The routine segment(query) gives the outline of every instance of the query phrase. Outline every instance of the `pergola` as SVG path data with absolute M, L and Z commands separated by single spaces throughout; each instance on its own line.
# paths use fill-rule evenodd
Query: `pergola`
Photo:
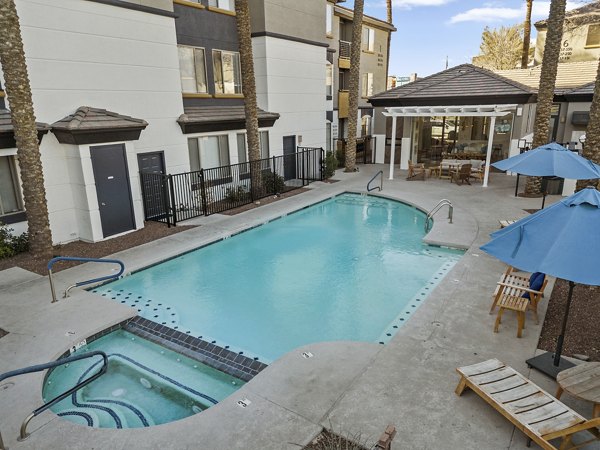
M 391 150 L 389 180 L 393 179 L 395 151 L 397 117 L 428 117 L 432 116 L 445 117 L 491 117 L 490 130 L 488 140 L 483 187 L 487 187 L 490 167 L 494 133 L 496 118 L 505 116 L 516 110 L 517 104 L 499 104 L 497 105 L 474 105 L 452 106 L 417 106 L 387 107 L 383 113 L 384 116 L 392 118 Z

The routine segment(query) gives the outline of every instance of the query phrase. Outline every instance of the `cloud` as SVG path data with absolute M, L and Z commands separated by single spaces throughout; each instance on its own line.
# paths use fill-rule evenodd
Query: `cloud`
M 478 8 L 474 8 L 455 15 L 450 19 L 449 23 L 472 22 L 482 22 L 487 23 L 511 21 L 522 21 L 525 16 L 526 8 L 524 4 L 521 8 L 510 8 L 493 6 Z M 550 1 L 533 1 L 532 19 L 543 19 L 548 17 L 550 4 Z M 567 10 L 571 10 L 585 5 L 585 2 L 579 1 L 567 1 Z

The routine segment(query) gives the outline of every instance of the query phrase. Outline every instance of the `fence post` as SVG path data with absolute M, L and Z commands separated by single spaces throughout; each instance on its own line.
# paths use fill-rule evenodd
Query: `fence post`
M 252 160 L 248 162 L 249 167 L 250 179 L 250 197 L 252 204 L 255 201 L 254 194 L 256 187 L 254 184 L 255 178 L 254 180 L 253 168 L 254 164 Z
M 276 179 L 277 181 L 276 166 L 276 160 L 274 155 L 272 158 L 272 163 L 273 183 L 273 195 L 276 195 L 277 193 L 277 186 Z
M 208 208 L 206 194 L 206 190 L 204 173 L 204 169 L 202 167 L 200 170 L 200 183 L 201 197 L 203 214 L 207 217 Z
M 160 174 L 160 178 L 161 182 L 160 184 L 162 205 L 164 208 L 164 213 L 166 217 L 168 228 L 170 228 L 171 224 L 171 220 L 169 208 L 170 201 L 169 198 L 169 194 L 168 175 Z
M 321 157 L 320 166 L 320 181 L 323 181 L 323 175 L 326 162 L 325 157 L 325 151 L 322 147 L 320 150 Z
M 173 214 L 173 225 L 176 226 L 177 222 L 177 206 L 175 200 L 175 195 L 173 181 L 173 175 L 168 175 L 168 182 L 169 186 L 171 203 Z
M 306 152 L 304 149 L 301 153 L 302 165 L 302 186 L 305 186 L 306 184 Z

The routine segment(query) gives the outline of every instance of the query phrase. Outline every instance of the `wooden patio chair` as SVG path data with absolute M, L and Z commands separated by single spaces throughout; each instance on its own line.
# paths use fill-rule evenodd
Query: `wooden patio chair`
M 451 181 L 452 182 L 456 181 L 457 185 L 459 180 L 461 185 L 465 182 L 469 185 L 471 185 L 470 181 L 472 166 L 471 164 L 462 164 L 459 169 L 452 174 Z
M 413 163 L 413 162 L 409 160 L 408 163 L 409 164 L 408 175 L 406 179 L 409 180 L 415 179 L 419 177 L 424 181 L 426 176 L 426 172 L 425 165 L 422 163 Z
M 587 444 L 600 440 L 600 418 L 588 420 L 555 398 L 509 366 L 496 359 L 491 359 L 480 363 L 455 369 L 461 377 L 455 392 L 460 397 L 467 387 L 472 390 L 501 414 L 532 441 L 545 450 L 567 450 L 580 448 Z M 572 442 L 574 435 L 584 431 L 589 432 L 593 438 L 576 444 Z M 554 446 L 551 441 L 561 439 L 559 447 Z

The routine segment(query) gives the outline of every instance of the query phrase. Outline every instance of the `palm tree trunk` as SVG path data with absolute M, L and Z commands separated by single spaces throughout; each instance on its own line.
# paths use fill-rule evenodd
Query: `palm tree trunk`
M 256 86 L 253 59 L 250 16 L 248 0 L 235 0 L 235 5 L 237 32 L 239 44 L 240 60 L 242 76 L 242 91 L 244 96 L 246 131 L 247 129 L 248 154 L 251 176 L 251 189 L 256 198 L 258 198 L 261 190 L 261 170 L 259 161 L 261 156 L 260 149 L 258 123 L 258 111 L 256 93 Z
M 389 73 L 389 65 L 391 46 L 391 30 L 388 34 L 387 43 L 387 47 L 386 70 L 386 90 L 387 88 Z M 393 19 L 392 0 L 387 0 L 387 21 L 390 25 L 393 23 Z
M 0 0 L 0 62 L 4 74 L 6 93 L 10 106 L 18 159 L 20 169 L 24 202 L 27 214 L 30 252 L 36 258 L 45 258 L 50 256 L 52 252 L 52 237 L 49 222 L 48 212 L 41 159 L 31 91 L 20 28 L 19 20 L 14 0 Z
M 566 0 L 551 0 L 550 13 L 547 24 L 547 28 L 546 39 L 542 63 L 540 81 L 537 99 L 536 115 L 534 125 L 534 135 L 532 147 L 536 148 L 548 143 L 549 125 L 554 96 L 556 78 L 558 67 L 566 5 Z M 528 177 L 525 191 L 527 195 L 539 195 L 541 190 L 541 177 Z
M 600 164 L 600 62 L 599 62 L 597 75 L 595 83 L 594 93 L 590 109 L 590 117 L 586 132 L 586 138 L 584 146 L 583 155 L 585 158 L 589 159 L 597 164 Z M 592 186 L 599 187 L 598 180 L 578 180 L 576 191 L 583 189 L 588 186 Z
M 356 138 L 357 132 L 358 110 L 359 85 L 360 69 L 360 61 L 362 37 L 362 24 L 363 18 L 364 0 L 354 0 L 354 11 L 352 31 L 352 36 L 349 83 L 349 100 L 348 123 L 348 136 L 345 159 L 345 172 L 354 172 L 356 159 Z
M 529 59 L 529 55 L 531 35 L 531 22 L 532 6 L 533 0 L 526 0 L 527 5 L 525 23 L 524 21 L 524 26 L 523 45 L 521 67 L 522 69 L 526 69 L 528 67 Z

